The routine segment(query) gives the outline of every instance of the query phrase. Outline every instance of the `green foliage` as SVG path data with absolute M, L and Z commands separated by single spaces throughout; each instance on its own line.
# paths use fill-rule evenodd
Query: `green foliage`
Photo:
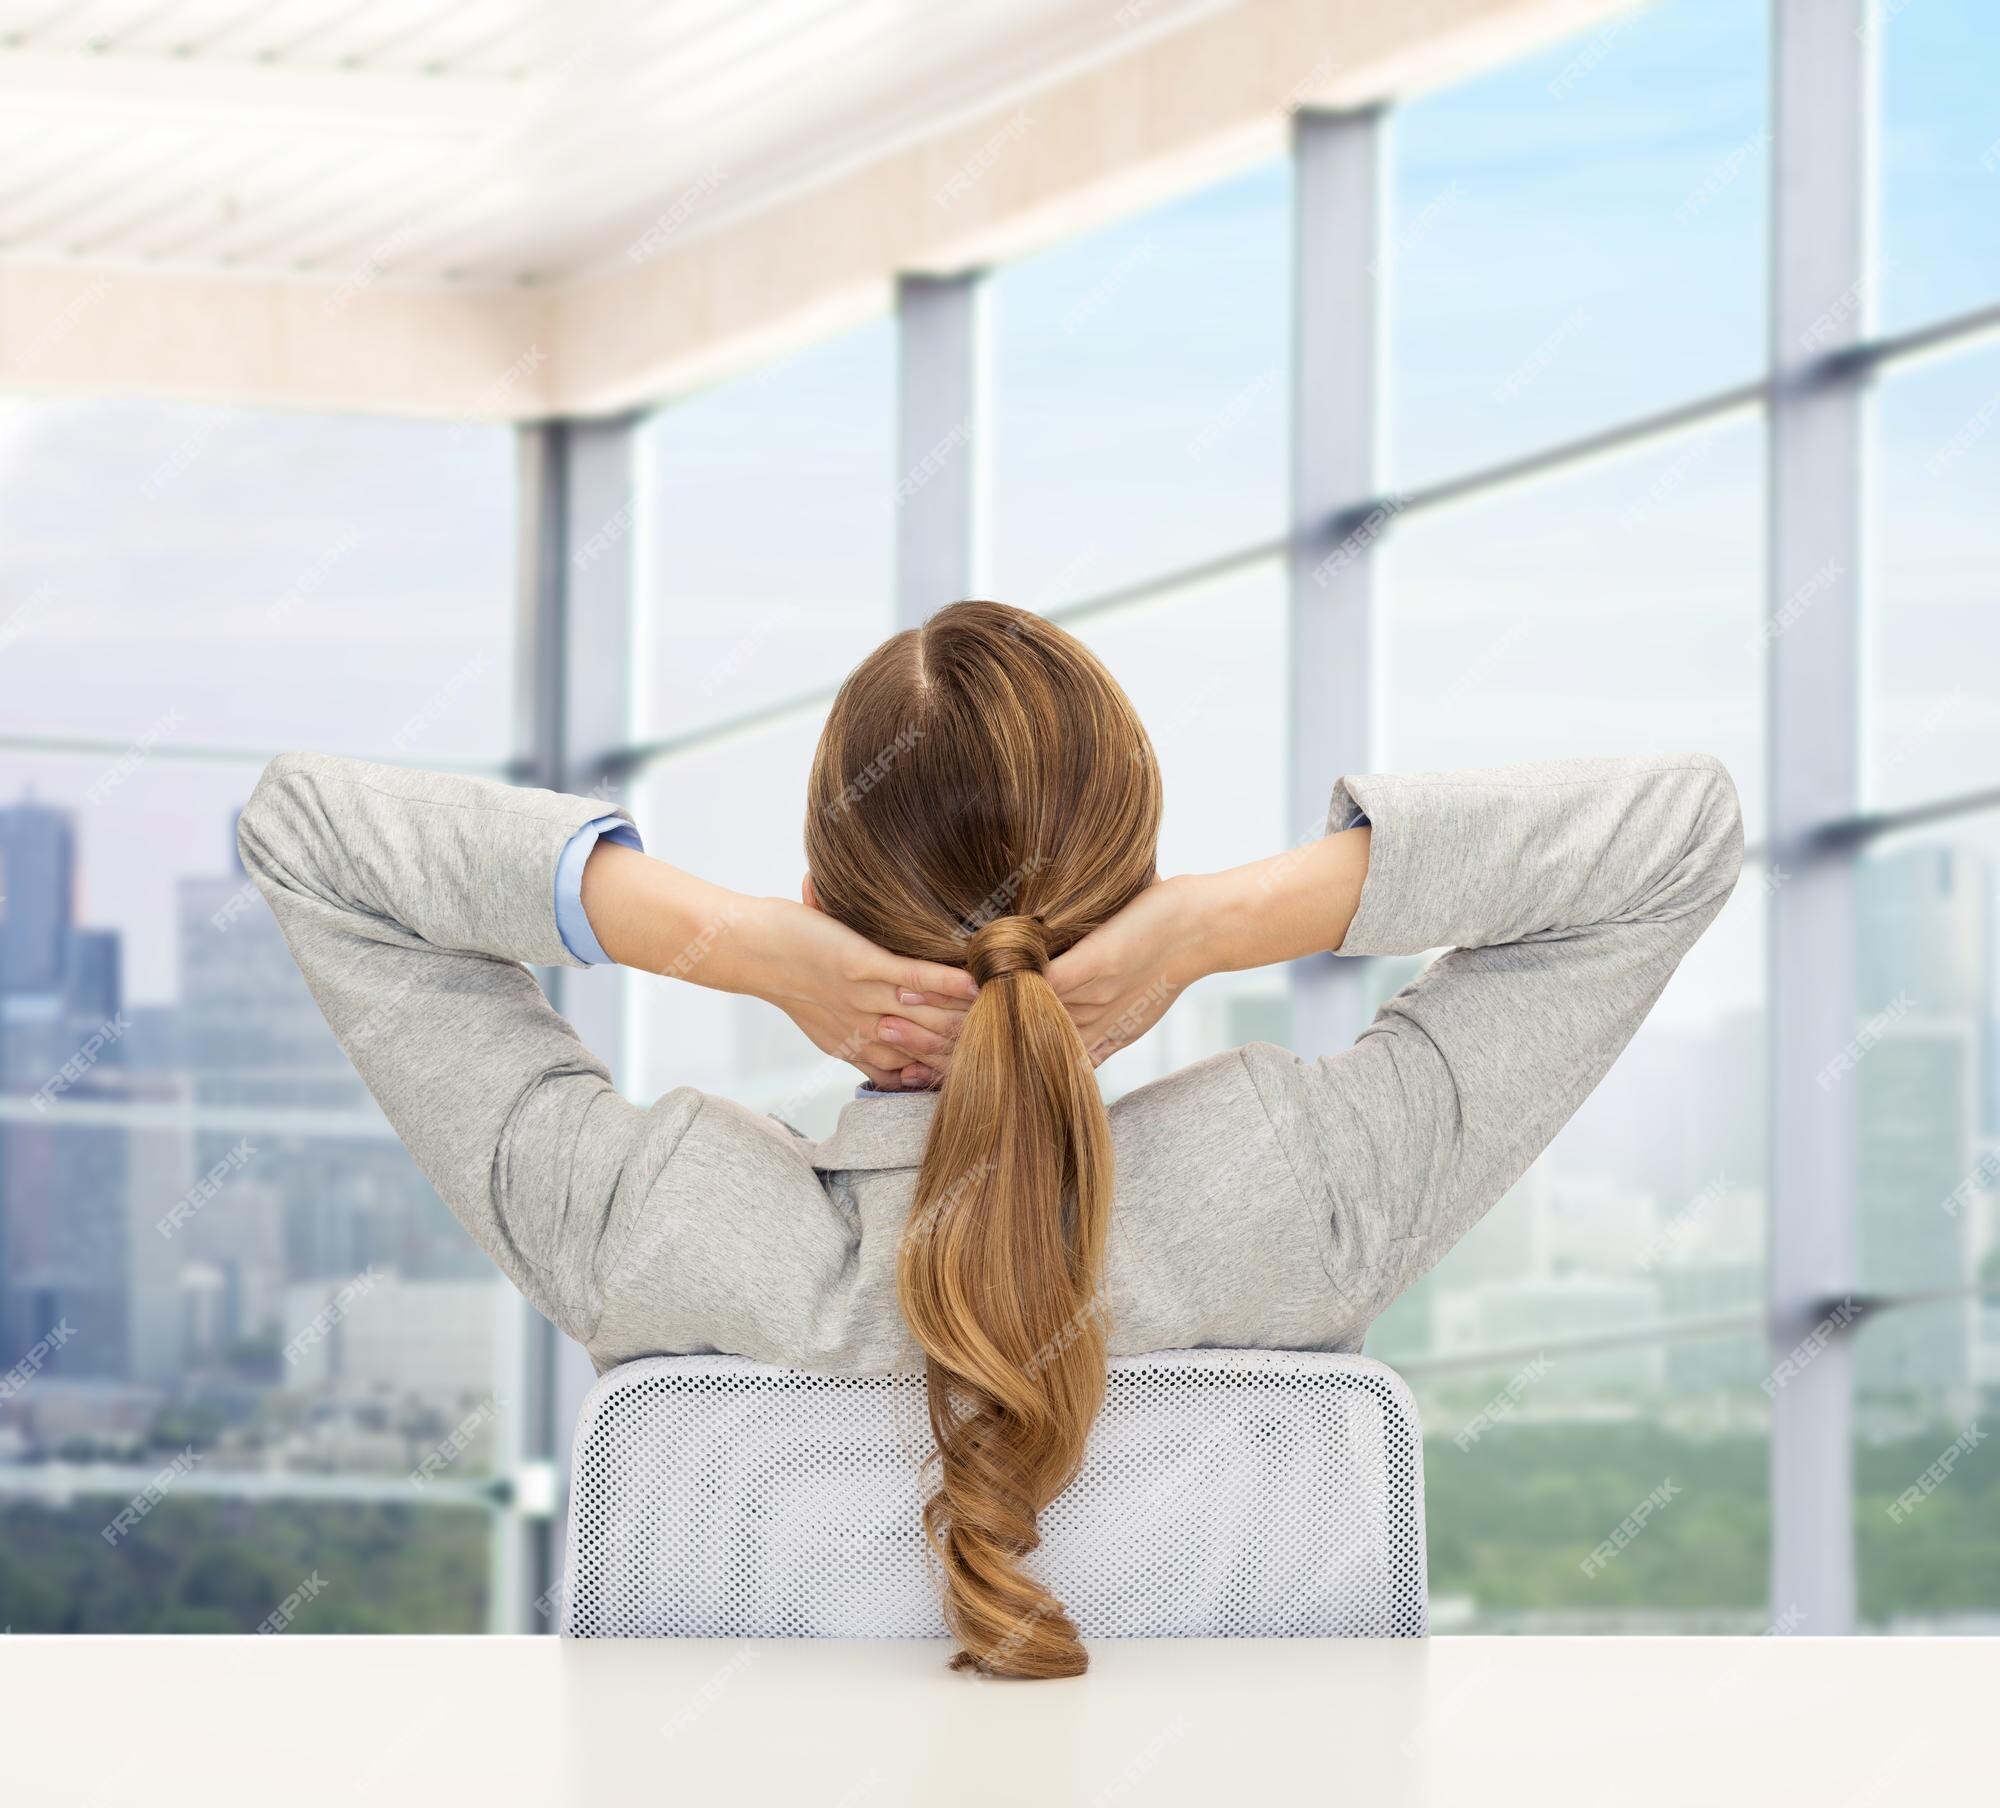
M 18 1632 L 249 1633 L 316 1572 L 322 1588 L 298 1607 L 292 1627 L 302 1633 L 461 1633 L 482 1631 L 487 1623 L 489 1517 L 481 1511 L 362 1502 L 238 1501 L 205 1496 L 164 1500 L 118 1545 L 107 1545 L 100 1532 L 124 1502 L 84 1496 L 59 1508 L 17 1500 L 0 1505 L 0 1622 Z

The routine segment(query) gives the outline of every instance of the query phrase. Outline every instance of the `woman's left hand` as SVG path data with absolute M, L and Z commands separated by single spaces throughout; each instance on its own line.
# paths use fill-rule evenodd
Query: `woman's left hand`
M 821 1051 L 857 1067 L 876 1088 L 888 1091 L 928 1088 L 940 1079 L 977 988 L 970 975 L 960 969 L 888 953 L 822 912 L 780 899 L 757 901 L 758 922 L 752 940 L 761 951 L 756 982 L 747 988 L 781 1008 Z

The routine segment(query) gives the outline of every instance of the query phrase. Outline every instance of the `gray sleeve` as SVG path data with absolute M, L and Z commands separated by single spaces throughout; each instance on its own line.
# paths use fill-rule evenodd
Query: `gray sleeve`
M 521 963 L 577 967 L 555 924 L 554 875 L 565 844 L 579 827 L 608 813 L 601 801 L 321 755 L 288 752 L 267 765 L 239 821 L 238 846 L 334 1034 L 428 1180 L 479 1244 L 536 1307 L 568 1334 L 587 1341 L 602 1307 L 604 1270 L 633 1224 L 652 1180 L 701 1106 L 700 1095 L 684 1088 L 644 1111 L 625 1100 Z
M 1349 777 L 1336 788 L 1327 824 L 1337 831 L 1365 812 L 1371 823 L 1370 868 L 1341 955 L 1401 955 L 1449 949 L 1383 1007 L 1350 1050 L 1311 1062 L 1265 1044 L 1243 1051 L 1266 1108 L 1325 1232 L 1328 1275 L 1363 1317 L 1372 1317 L 1431 1268 L 1517 1180 L 1603 1076 L 1657 999 L 1680 960 L 1720 910 L 1740 872 L 1743 830 L 1732 780 L 1715 758 L 1700 756 L 1558 762 L 1453 774 Z

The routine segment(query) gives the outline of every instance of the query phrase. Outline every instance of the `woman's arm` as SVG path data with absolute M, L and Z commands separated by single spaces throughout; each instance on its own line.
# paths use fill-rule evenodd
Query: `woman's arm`
M 1331 945 L 1341 954 L 1402 955 L 1449 949 L 1383 1007 L 1352 1048 L 1314 1060 L 1261 1044 L 1242 1053 L 1299 1180 L 1331 1234 L 1330 1261 L 1364 1310 L 1375 1311 L 1424 1272 L 1511 1186 L 1595 1086 L 1651 1008 L 1682 957 L 1722 907 L 1740 871 L 1743 832 L 1733 784 L 1718 760 L 1690 757 L 1556 762 L 1476 772 L 1347 778 L 1335 789 L 1327 836 L 1292 856 L 1182 886 L 1180 904 L 1132 907 L 1143 934 L 1121 919 L 1068 955 L 1072 990 L 1112 995 L 1096 1034 L 1113 1036 L 1143 1010 L 1148 984 L 1161 993 L 1270 948 L 1287 955 Z
M 701 1094 L 681 1088 L 644 1111 L 615 1092 L 606 1069 L 549 1004 L 525 965 L 578 966 L 556 923 L 555 874 L 572 836 L 607 810 L 596 800 L 314 754 L 288 753 L 268 765 L 239 820 L 238 844 L 333 1032 L 426 1177 L 488 1255 L 549 1319 L 588 1342 L 602 1306 L 604 1279 L 658 1174 L 704 1106 Z M 608 915 L 595 926 L 608 951 L 647 954 L 654 969 L 711 982 L 744 978 L 744 949 L 765 947 L 758 910 L 732 923 L 726 896 L 629 849 L 599 842 L 585 875 L 614 855 L 641 877 L 602 894 Z M 849 948 L 820 972 L 773 982 L 762 995 L 808 993 L 832 1047 L 872 1019 L 882 983 Z M 801 933 L 771 944 L 802 956 L 817 944 Z M 650 902 L 661 905 L 670 929 L 643 921 Z
M 1189 984 L 1214 974 L 1257 968 L 1340 947 L 1357 907 L 1368 871 L 1371 831 L 1364 825 L 1327 834 L 1279 855 L 1224 872 L 1168 878 L 1150 887 L 1119 917 L 1052 963 L 1051 979 L 1098 1063 L 1145 1034 Z

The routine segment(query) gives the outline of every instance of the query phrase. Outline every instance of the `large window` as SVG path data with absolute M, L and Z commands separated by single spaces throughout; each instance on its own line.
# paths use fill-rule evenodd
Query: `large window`
M 497 1516 L 484 1491 L 518 1432 L 521 1307 L 419 1175 L 327 1031 L 266 908 L 235 861 L 234 820 L 265 757 L 290 745 L 500 772 L 512 736 L 514 445 L 506 430 L 94 402 L 13 404 L 0 419 L 0 892 L 0 1561 L 0 1621 L 25 1630 L 252 1630 L 317 1569 L 327 1586 L 300 1614 L 315 1630 L 476 1630 L 488 1623 Z M 158 1506 L 118 1526 L 135 1498 Z
M 1336 773 L 1313 764 L 1331 740 L 1347 762 L 1407 770 L 1588 754 L 1717 752 L 1738 780 L 1751 846 L 1742 884 L 1605 1083 L 1495 1211 L 1376 1327 L 1369 1346 L 1411 1376 L 1427 1412 L 1434 1587 L 1441 1629 L 1827 1629 L 1772 1593 L 1825 1518 L 1857 1523 L 1856 1559 L 1812 1585 L 1821 1605 L 1852 1587 L 1868 1626 L 1960 1624 L 2000 1590 L 1978 1537 L 1979 1484 L 1956 1479 L 1891 1513 L 1999 1384 L 2000 1071 L 1995 1068 L 1996 557 L 1991 505 L 2000 435 L 1993 216 L 2000 166 L 1993 35 L 1969 0 L 1853 7 L 1848 62 L 1783 24 L 1798 0 L 1666 0 L 1620 12 L 1535 55 L 1355 122 L 1300 122 L 1296 169 L 1261 168 L 978 277 L 975 401 L 965 431 L 984 472 L 963 535 L 979 589 L 1071 623 L 1128 686 L 1158 743 L 1168 783 L 1163 869 L 1227 865 L 1287 845 Z M 651 436 L 650 695 L 638 796 L 694 863 L 733 883 L 790 890 L 804 770 L 832 680 L 914 605 L 800 619 L 816 673 L 771 658 L 726 710 L 686 694 L 718 649 L 661 627 L 701 585 L 673 567 L 806 471 L 841 495 L 879 483 L 895 390 L 885 349 L 848 396 L 804 372 L 862 369 L 860 336 L 663 413 Z M 824 1127 L 846 1097 L 787 1026 L 754 1007 L 645 988 L 645 1080 L 722 1082 Z M 1103 1075 L 1114 1094 L 1222 1047 L 1327 1033 L 1322 979 L 1309 969 L 1209 985 Z M 1288 504 L 1291 436 L 1321 407 L 1375 465 L 1331 519 Z M 1852 1498 L 1774 1486 L 1774 1424 L 1810 1409 L 1853 1428 Z M 1802 104 L 1874 147 L 1873 171 L 1850 181 L 1816 148 L 1808 179 L 1778 191 L 1779 94 L 1826 84 Z M 1823 1131 L 1851 1152 L 1848 1179 L 1816 1194 L 1780 1104 L 1819 1074 Z M 1851 1215 L 1854 1293 L 1896 1301 L 1878 1315 L 1798 1288 L 1796 1250 L 1838 1237 Z M 1782 258 L 1809 228 L 1865 247 L 1847 292 L 1807 298 Z M 1807 941 L 1853 950 L 1852 1021 L 1811 1016 L 1819 980 L 1780 985 Z M 1840 1396 L 1789 1390 L 1790 1339 L 1817 1321 L 1852 1361 Z M 1380 217 L 1313 214 L 1306 162 L 1332 146 Z M 751 622 L 798 586 L 771 549 L 730 564 Z M 1680 1485 L 1644 1542 L 1599 1571 L 1583 1560 L 1665 1481 Z M 1795 525 L 1839 483 L 1831 550 L 1798 571 Z M 1361 608 L 1334 636 L 1320 703 L 1294 666 L 1336 610 Z M 1354 280 L 1311 291 L 1341 318 L 1299 318 L 1298 286 L 1333 250 Z M 1420 963 L 1363 967 L 1348 1008 L 1387 997 Z M 1339 382 L 1312 394 L 1296 345 L 1316 333 Z M 1799 435 L 1836 433 L 1845 409 L 1862 451 L 1847 462 Z M 712 487 L 677 509 L 665 447 Z M 1338 349 L 1372 330 L 1376 368 L 1360 386 Z M 1809 687 L 1790 674 L 1807 643 L 1832 648 Z M 1359 592 L 1321 585 L 1329 540 Z
M 884 636 L 950 598 L 907 596 L 898 548 L 957 549 L 969 586 L 1062 620 L 1103 656 L 1145 716 L 1167 775 L 1163 871 L 1227 866 L 1294 842 L 1343 765 L 1400 768 L 1706 749 L 1736 775 L 1752 845 L 1741 885 L 1609 1078 L 1492 1214 L 1374 1329 L 1424 1404 L 1439 1629 L 1831 1629 L 1776 1593 L 1813 1552 L 1812 1599 L 1871 1628 L 1962 1626 L 2000 1604 L 1977 1422 L 2000 1388 L 2000 973 L 1995 954 L 2000 647 L 1993 495 L 2000 476 L 2000 104 L 1993 31 L 1975 0 L 1827 0 L 1851 31 L 1786 32 L 1808 0 L 1662 0 L 1369 119 L 1292 121 L 1295 153 L 1019 260 L 816 344 L 543 461 L 567 504 L 566 558 L 530 626 L 568 634 L 567 690 L 513 659 L 514 454 L 503 431 L 80 401 L 0 410 L 0 1052 L 0 1361 L 40 1352 L 0 1408 L 0 1623 L 136 1629 L 251 1626 L 314 1565 L 341 1583 L 307 1608 L 325 1628 L 539 1623 L 519 1534 L 541 1498 L 525 1450 L 566 1434 L 517 1304 L 452 1226 L 341 1061 L 231 855 L 230 824 L 261 759 L 291 743 L 502 772 L 533 693 L 539 774 L 629 803 L 655 851 L 742 890 L 797 891 L 808 763 L 835 685 Z M 643 977 L 564 978 L 564 995 L 636 1097 L 694 1083 L 828 1131 L 854 1082 L 768 1007 Z M 1103 1073 L 1113 1095 L 1218 1050 L 1273 1039 L 1316 1055 L 1418 970 L 1415 959 L 1353 966 L 1333 1009 L 1322 963 L 1209 983 Z M 1810 1412 L 1792 1447 L 1852 1452 L 1851 1488 L 1795 1489 L 1771 1459 Z M 200 1456 L 122 1550 L 98 1536 L 117 1507 L 191 1450 Z M 1802 298 L 1800 240 L 1864 247 L 1845 292 Z M 1664 1483 L 1671 1503 L 1614 1563 L 1587 1560 Z M 1352 487 L 1330 514 L 1310 472 L 1330 424 Z M 1802 1351 L 1840 1350 L 1840 1389 L 1792 1387 Z M 1852 1243 L 1852 1266 L 1802 1282 L 1800 1252 Z M 898 385 L 962 355 L 938 402 Z M 413 1491 L 408 1472 L 449 1442 L 445 1478 Z M 970 459 L 976 482 L 928 482 L 939 456 Z M 577 480 L 610 438 L 620 481 Z

